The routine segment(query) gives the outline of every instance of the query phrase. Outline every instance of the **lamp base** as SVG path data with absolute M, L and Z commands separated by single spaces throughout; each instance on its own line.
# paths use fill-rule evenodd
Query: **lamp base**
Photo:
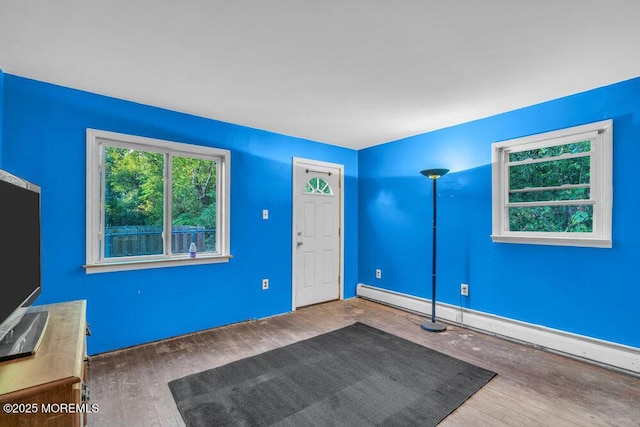
M 433 322 L 429 320 L 422 323 L 421 326 L 422 329 L 429 332 L 442 332 L 446 330 L 446 326 L 444 324 L 437 322 Z

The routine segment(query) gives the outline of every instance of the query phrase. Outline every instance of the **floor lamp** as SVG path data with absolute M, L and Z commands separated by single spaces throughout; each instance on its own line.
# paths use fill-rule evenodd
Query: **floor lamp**
M 435 314 L 436 308 L 436 211 L 437 191 L 437 187 L 436 183 L 437 179 L 448 173 L 449 169 L 430 169 L 421 171 L 421 174 L 433 180 L 433 227 L 432 250 L 432 308 L 431 319 L 430 321 L 426 321 L 421 325 L 422 329 L 431 332 L 441 332 L 446 330 L 446 326 L 442 323 L 436 322 L 436 318 Z

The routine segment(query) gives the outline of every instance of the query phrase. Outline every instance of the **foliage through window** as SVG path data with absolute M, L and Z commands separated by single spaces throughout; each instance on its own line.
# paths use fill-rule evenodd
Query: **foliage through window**
M 493 196 L 494 200 L 493 237 L 494 241 L 506 242 L 611 247 L 612 167 L 612 121 L 607 121 L 493 144 Z
M 307 194 L 319 194 L 332 195 L 333 193 L 332 189 L 327 181 L 320 177 L 312 177 L 305 185 L 303 192 Z
M 87 190 L 87 266 L 110 266 L 124 262 L 129 266 L 137 261 L 146 265 L 151 261 L 171 261 L 175 266 L 175 262 L 188 257 L 189 251 L 195 247 L 198 258 L 211 261 L 215 258 L 228 257 L 228 151 L 99 131 L 89 130 L 87 138 L 89 176 Z

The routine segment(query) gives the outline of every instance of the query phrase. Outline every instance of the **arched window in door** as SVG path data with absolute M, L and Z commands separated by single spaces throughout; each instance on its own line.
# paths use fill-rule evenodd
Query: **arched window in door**
M 303 192 L 306 194 L 314 194 L 333 195 L 333 191 L 331 187 L 327 181 L 320 177 L 312 177 L 305 185 Z

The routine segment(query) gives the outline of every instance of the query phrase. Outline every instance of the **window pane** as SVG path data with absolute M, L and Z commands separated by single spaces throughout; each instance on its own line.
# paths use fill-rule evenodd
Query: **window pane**
M 565 184 L 586 184 L 590 183 L 590 156 L 581 157 L 512 166 L 509 167 L 509 187 L 511 190 L 516 189 L 523 189 L 529 187 L 550 187 L 559 186 Z
M 593 206 L 589 205 L 571 205 L 569 206 L 546 206 L 509 208 L 509 231 L 544 232 L 593 232 Z
M 217 161 L 175 156 L 172 161 L 172 253 L 188 253 L 191 242 L 195 243 L 197 252 L 217 252 L 216 231 L 217 205 Z
M 590 188 L 573 188 L 571 189 L 548 190 L 542 191 L 530 191 L 509 193 L 509 203 L 546 201 L 569 200 L 586 200 L 590 198 Z
M 548 147 L 512 153 L 509 154 L 509 162 L 521 161 L 531 159 L 536 159 L 559 156 L 563 154 L 572 154 L 585 152 L 589 152 L 591 149 L 591 140 Z
M 310 194 L 319 194 L 332 195 L 333 193 L 331 187 L 327 181 L 322 178 L 314 177 L 309 180 L 305 185 L 303 192 Z
M 104 258 L 158 254 L 163 254 L 162 228 L 163 216 L 163 178 L 164 156 L 160 154 L 115 147 L 105 147 L 105 201 Z

